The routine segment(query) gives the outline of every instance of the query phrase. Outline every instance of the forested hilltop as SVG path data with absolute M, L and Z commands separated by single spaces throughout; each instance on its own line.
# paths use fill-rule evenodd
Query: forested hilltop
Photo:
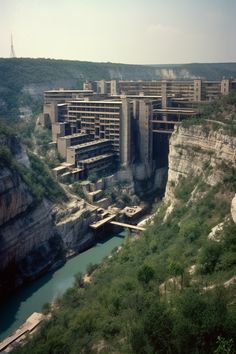
M 16 119 L 19 114 L 19 107 L 30 106 L 39 104 L 44 90 L 51 88 L 61 87 L 70 88 L 82 88 L 82 83 L 86 80 L 116 79 L 133 80 L 178 79 L 189 79 L 199 77 L 209 80 L 219 80 L 225 77 L 227 78 L 236 77 L 236 63 L 193 64 L 165 65 L 133 65 L 113 63 L 100 63 L 77 61 L 46 59 L 14 58 L 8 59 L 0 58 L 0 118 Z M 32 97 L 34 97 L 34 101 L 32 103 Z
M 154 353 L 185 354 L 234 354 L 236 347 L 236 197 L 236 163 L 235 159 L 236 143 L 236 96 L 232 94 L 205 107 L 202 119 L 189 121 L 179 126 L 170 138 L 169 172 L 164 202 L 156 206 L 154 220 L 141 235 L 135 237 L 127 236 L 121 249 L 114 250 L 112 257 L 106 258 L 101 266 L 91 265 L 88 270 L 90 281 L 85 281 L 81 273 L 77 275 L 74 287 L 68 290 L 64 296 L 58 299 L 50 321 L 44 323 L 38 333 L 24 346 L 15 350 L 15 353 L 53 354 L 102 353 L 130 353 L 150 354 Z M 45 305 L 44 311 L 50 307 Z

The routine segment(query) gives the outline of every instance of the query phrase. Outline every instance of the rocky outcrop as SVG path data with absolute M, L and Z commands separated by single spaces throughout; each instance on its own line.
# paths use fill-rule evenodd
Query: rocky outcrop
M 89 225 L 97 220 L 96 208 L 87 204 L 83 201 L 79 201 L 75 199 L 75 200 L 70 202 L 63 206 L 60 206 L 60 208 L 55 208 L 54 212 L 55 218 L 55 227 L 57 232 L 60 236 L 63 242 L 64 246 L 67 250 L 72 250 L 80 252 L 89 247 L 95 242 L 94 236 L 95 235 L 88 231 L 90 230 Z
M 21 284 L 25 281 L 33 279 L 48 270 L 58 261 L 63 258 L 63 244 L 61 239 L 56 233 L 53 227 L 52 206 L 48 201 L 44 200 L 41 204 L 34 208 L 27 203 L 20 204 L 21 201 L 32 201 L 32 196 L 27 194 L 27 189 L 24 189 L 25 199 L 16 198 L 13 193 L 12 201 L 17 200 L 19 206 L 17 209 L 18 213 L 16 215 L 16 209 L 11 209 L 13 210 L 11 219 L 0 227 L 0 297 L 4 296 L 5 294 Z
M 26 211 L 33 201 L 33 198 L 28 189 L 25 183 L 24 184 L 17 172 L 8 168 L 2 168 L 0 171 L 0 226 L 12 219 L 18 215 Z
M 48 201 L 44 200 L 39 206 L 28 211 L 20 214 L 11 221 L 3 225 L 0 230 L 0 264 L 1 270 L 5 268 L 13 262 L 17 263 L 29 254 L 31 251 L 36 249 L 45 243 L 54 235 L 52 215 L 51 216 L 52 205 Z
M 229 166 L 235 166 L 236 160 L 236 137 L 233 137 L 226 134 L 223 129 L 215 131 L 205 126 L 196 125 L 188 128 L 181 127 L 177 127 L 170 140 L 169 163 L 168 180 L 165 197 L 165 201 L 170 204 L 175 200 L 173 192 L 175 186 L 177 185 L 181 178 L 193 175 L 196 176 L 201 175 L 207 184 L 213 186 L 222 180 L 224 173 L 223 163 Z
M 222 230 L 224 229 L 224 224 L 226 223 L 222 222 L 213 227 L 211 231 L 208 236 L 208 239 L 216 242 L 220 242 L 222 237 L 221 238 L 222 234 Z
M 10 291 L 24 282 L 35 278 L 41 274 L 57 266 L 65 261 L 65 254 L 67 250 L 73 250 L 78 253 L 91 246 L 94 242 L 94 235 L 89 232 L 89 224 L 96 220 L 96 208 L 92 208 L 82 201 L 76 199 L 67 203 L 56 206 L 45 199 L 37 206 L 27 186 L 22 180 L 16 169 L 5 167 L 0 170 L 0 298 Z
M 231 215 L 234 222 L 236 223 L 236 193 L 233 199 L 232 198 L 231 207 Z

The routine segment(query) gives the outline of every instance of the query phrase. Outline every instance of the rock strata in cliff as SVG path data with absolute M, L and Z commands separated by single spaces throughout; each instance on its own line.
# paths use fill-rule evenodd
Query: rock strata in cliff
M 72 250 L 81 252 L 91 246 L 95 241 L 94 236 L 89 230 L 89 225 L 98 219 L 97 218 L 96 207 L 91 206 L 83 201 L 76 200 L 69 202 L 66 205 L 62 205 L 54 210 L 55 220 L 55 225 L 56 231 L 63 241 L 64 247 L 68 250 Z
M 171 205 L 170 209 L 175 199 L 173 191 L 175 186 L 178 184 L 182 177 L 186 177 L 192 175 L 196 176 L 201 175 L 203 180 L 209 185 L 213 186 L 222 181 L 224 174 L 224 169 L 220 166 L 225 163 L 229 166 L 235 166 L 236 160 L 236 137 L 229 136 L 222 130 L 214 131 L 210 129 L 205 129 L 205 126 L 197 125 L 189 128 L 178 127 L 172 135 L 170 140 L 169 161 L 168 181 L 166 189 L 165 201 Z
M 231 207 L 231 215 L 234 222 L 236 223 L 236 193 L 233 199 L 232 198 Z
M 25 212 L 30 205 L 33 201 L 33 198 L 29 191 L 28 187 L 26 185 L 21 179 L 17 172 L 5 167 L 0 170 L 0 212 L 1 210 L 0 217 L 0 226 L 22 213 Z
M 65 260 L 65 252 L 72 249 L 77 252 L 88 248 L 95 242 L 93 234 L 89 233 L 89 224 L 96 220 L 96 210 L 77 198 L 73 201 L 66 202 L 56 206 L 44 198 L 40 204 L 35 205 L 33 197 L 28 187 L 22 180 L 16 169 L 5 167 L 0 170 L 0 298 L 6 294 L 6 291 L 12 290 L 27 280 L 33 279 L 56 266 Z M 26 161 L 25 156 L 23 156 L 24 161 Z

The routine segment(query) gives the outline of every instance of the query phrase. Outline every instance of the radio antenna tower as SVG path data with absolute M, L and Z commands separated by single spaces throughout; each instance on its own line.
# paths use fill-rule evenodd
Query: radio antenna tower
M 10 56 L 11 58 L 15 58 L 16 57 L 13 43 L 13 37 L 11 33 L 11 45 Z

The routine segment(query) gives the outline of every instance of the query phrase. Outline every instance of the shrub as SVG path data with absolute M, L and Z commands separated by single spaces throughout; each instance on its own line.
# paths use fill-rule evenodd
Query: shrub
M 195 241 L 201 234 L 201 226 L 199 222 L 189 219 L 191 220 L 189 220 L 181 226 L 180 233 L 181 236 L 188 241 L 191 242 Z
M 122 201 L 126 204 L 130 204 L 131 200 L 128 194 L 124 192 L 125 193 L 122 193 L 121 197 Z
M 87 267 L 86 272 L 88 275 L 88 276 L 92 274 L 94 270 L 95 271 L 97 269 L 98 265 L 96 264 L 89 263 Z
M 208 241 L 206 245 L 201 251 L 199 258 L 199 271 L 201 274 L 205 274 L 212 273 L 214 270 L 221 254 L 222 250 L 222 245 L 216 242 L 212 241 Z
M 64 190 L 60 186 L 53 178 L 50 173 L 50 172 L 42 160 L 37 156 L 35 154 L 29 153 L 29 156 L 31 167 L 29 168 L 24 167 L 26 166 L 20 165 L 17 166 L 18 171 L 26 184 L 28 185 L 36 199 L 36 203 L 37 202 L 41 201 L 43 197 L 47 198 L 54 202 L 66 200 L 66 196 Z
M 51 307 L 50 303 L 45 303 L 42 308 L 42 312 L 45 316 L 46 315 L 50 312 L 51 308 Z
M 224 96 L 223 101 L 224 102 L 227 104 L 234 105 L 236 104 L 236 92 L 232 91 L 234 92 L 230 92 L 228 95 Z
M 143 265 L 139 270 L 137 275 L 138 279 L 141 283 L 148 284 L 153 278 L 155 273 L 153 268 L 148 265 Z
M 186 202 L 189 200 L 191 193 L 192 192 L 194 187 L 198 180 L 198 177 L 194 177 L 196 178 L 181 178 L 176 188 L 175 189 L 175 196 L 176 198 L 182 200 L 180 201 Z
M 84 199 L 82 198 L 86 198 L 85 197 L 81 184 L 78 182 L 74 182 L 72 186 L 72 191 L 76 194 L 81 198 Z

